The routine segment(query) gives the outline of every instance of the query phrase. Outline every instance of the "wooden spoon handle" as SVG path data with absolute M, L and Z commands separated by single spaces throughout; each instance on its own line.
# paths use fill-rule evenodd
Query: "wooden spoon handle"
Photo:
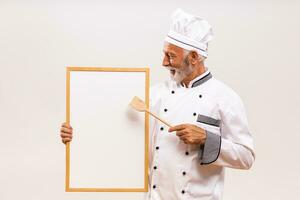
M 156 115 L 148 110 L 147 108 L 145 111 L 160 121 L 169 127 L 173 127 L 171 125 Z

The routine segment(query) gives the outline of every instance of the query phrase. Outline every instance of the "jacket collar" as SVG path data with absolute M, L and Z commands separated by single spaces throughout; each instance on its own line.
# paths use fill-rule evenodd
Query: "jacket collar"
M 206 70 L 204 73 L 198 76 L 189 82 L 188 88 L 191 88 L 196 87 L 204 83 L 210 79 L 211 77 L 212 79 L 212 75 L 209 70 Z M 184 87 L 184 84 L 183 83 L 179 84 L 183 87 Z

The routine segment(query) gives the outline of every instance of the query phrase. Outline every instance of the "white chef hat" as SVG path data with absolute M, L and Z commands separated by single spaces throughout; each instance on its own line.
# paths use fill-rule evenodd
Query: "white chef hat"
M 172 22 L 170 30 L 165 39 L 165 41 L 180 47 L 187 50 L 193 50 L 197 51 L 201 55 L 207 57 L 207 50 L 208 42 L 212 40 L 213 36 L 212 29 L 211 25 L 205 20 L 201 18 L 187 13 L 180 9 L 177 9 L 172 15 Z

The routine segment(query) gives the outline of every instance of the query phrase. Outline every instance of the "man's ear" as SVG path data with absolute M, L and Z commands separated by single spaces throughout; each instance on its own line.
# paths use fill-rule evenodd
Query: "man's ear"
M 199 55 L 196 51 L 192 50 L 189 52 L 190 63 L 193 65 L 195 65 L 197 62 L 198 61 L 200 60 L 200 56 Z

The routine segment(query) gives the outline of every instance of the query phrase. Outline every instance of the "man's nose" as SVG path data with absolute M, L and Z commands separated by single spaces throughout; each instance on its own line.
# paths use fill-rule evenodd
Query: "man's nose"
M 165 66 L 170 66 L 170 64 L 169 60 L 165 55 L 163 61 L 162 65 Z

